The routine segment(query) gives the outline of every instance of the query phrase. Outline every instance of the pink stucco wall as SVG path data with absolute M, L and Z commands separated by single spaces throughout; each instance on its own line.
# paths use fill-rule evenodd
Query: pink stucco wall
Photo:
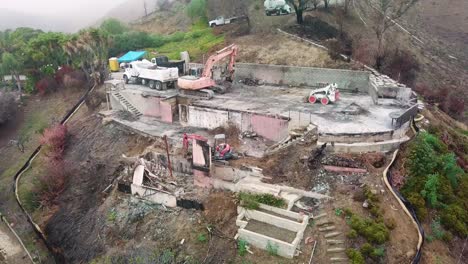
M 213 186 L 213 179 L 210 177 L 208 172 L 206 172 L 194 169 L 193 171 L 194 179 L 194 185 L 199 187 L 206 188 L 212 188 Z
M 145 116 L 160 118 L 162 122 L 173 123 L 173 114 L 171 104 L 164 101 L 164 98 L 154 97 L 146 97 L 140 96 L 142 95 L 138 93 L 126 92 L 122 92 L 123 96 L 136 108 Z
M 160 109 L 161 119 L 163 122 L 172 123 L 173 121 L 172 105 L 163 101 L 161 101 L 160 104 Z
M 251 123 L 252 131 L 263 137 L 271 140 L 278 141 L 284 138 L 288 135 L 288 120 L 279 119 L 272 117 L 265 116 L 253 114 L 251 117 Z

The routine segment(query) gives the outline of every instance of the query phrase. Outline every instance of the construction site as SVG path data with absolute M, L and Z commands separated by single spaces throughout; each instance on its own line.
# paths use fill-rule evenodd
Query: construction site
M 128 167 L 119 178 L 118 189 L 142 199 L 170 208 L 182 207 L 187 209 L 204 210 L 212 207 L 208 203 L 213 191 L 231 192 L 243 195 L 269 195 L 283 202 L 280 208 L 261 203 L 255 209 L 243 207 L 241 202 L 235 210 L 238 216 L 227 220 L 238 228 L 234 238 L 258 249 L 274 250 L 277 255 L 292 259 L 307 251 L 307 257 L 317 254 L 316 258 L 333 262 L 346 261 L 344 232 L 335 221 L 336 191 L 338 181 L 357 188 L 370 185 L 373 192 L 385 194 L 385 187 L 380 176 L 370 176 L 368 166 L 375 170 L 386 165 L 385 153 L 390 153 L 409 139 L 410 122 L 418 112 L 417 98 L 411 89 L 371 70 L 358 71 L 304 67 L 236 63 L 238 47 L 234 44 L 217 52 L 207 59 L 206 64 L 186 63 L 183 72 L 188 75 L 179 78 L 177 88 L 158 88 L 142 78 L 129 78 L 121 72 L 112 73 L 113 79 L 106 82 L 106 110 L 99 112 L 105 123 L 114 123 L 155 142 L 138 155 L 124 158 Z M 274 169 L 264 166 L 279 158 L 285 160 Z M 367 153 L 373 164 L 352 158 Z M 308 228 L 312 219 L 320 228 Z M 317 243 L 321 246 L 315 251 Z
M 467 126 L 455 120 L 466 120 L 464 27 L 454 27 L 453 31 L 446 31 L 460 15 L 433 18 L 438 11 L 454 12 L 449 4 L 394 0 L 386 18 L 368 1 L 309 1 L 261 0 L 122 0 L 120 5 L 109 0 L 109 13 L 93 23 L 99 27 L 80 30 L 78 33 L 44 32 L 26 28 L 0 31 L 0 73 L 5 75 L 0 84 L 0 263 L 161 263 L 161 264 L 271 263 L 464 263 L 468 233 L 468 148 Z M 424 21 L 434 21 L 434 28 L 424 26 Z M 392 9 L 397 1 L 404 9 Z M 3 65 L 13 64 L 8 73 Z

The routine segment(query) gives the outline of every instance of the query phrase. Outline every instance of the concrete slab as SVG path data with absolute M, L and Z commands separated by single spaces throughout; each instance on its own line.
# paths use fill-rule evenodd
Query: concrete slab
M 291 119 L 290 123 L 312 123 L 318 126 L 318 133 L 368 133 L 389 131 L 393 130 L 389 113 L 404 109 L 403 107 L 384 105 L 375 105 L 372 99 L 368 94 L 362 93 L 342 93 L 339 101 L 325 106 L 319 103 L 313 104 L 303 102 L 303 98 L 309 94 L 310 89 L 303 88 L 276 87 L 267 85 L 254 87 L 237 84 L 227 93 L 222 95 L 217 94 L 212 100 L 195 100 L 190 105 L 215 109 L 236 111 L 275 116 L 279 116 Z M 363 111 L 358 114 L 349 114 L 349 107 L 358 105 Z

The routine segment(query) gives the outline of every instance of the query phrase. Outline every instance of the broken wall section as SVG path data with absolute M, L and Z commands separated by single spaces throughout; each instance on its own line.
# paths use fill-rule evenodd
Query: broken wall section
M 250 132 L 254 132 L 263 137 L 270 140 L 277 141 L 287 137 L 289 128 L 288 125 L 289 121 L 286 117 L 267 115 L 263 115 L 254 113 L 244 112 L 226 109 L 215 109 L 207 107 L 201 107 L 190 105 L 179 105 L 179 114 L 181 117 L 181 122 L 185 125 L 210 129 L 226 126 L 231 123 L 238 127 L 241 132 L 249 131 Z

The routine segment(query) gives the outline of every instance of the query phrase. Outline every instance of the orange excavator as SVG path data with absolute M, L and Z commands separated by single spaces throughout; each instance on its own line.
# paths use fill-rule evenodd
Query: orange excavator
M 235 70 L 235 59 L 238 53 L 238 46 L 234 44 L 231 44 L 209 57 L 205 65 L 201 76 L 183 76 L 179 78 L 177 83 L 182 94 L 192 96 L 197 96 L 209 99 L 214 96 L 214 91 L 222 93 L 226 91 L 225 82 L 232 82 L 232 78 Z M 227 73 L 224 74 L 226 80 L 215 81 L 213 77 L 213 68 L 215 64 L 228 57 L 229 57 L 229 61 L 227 69 Z

